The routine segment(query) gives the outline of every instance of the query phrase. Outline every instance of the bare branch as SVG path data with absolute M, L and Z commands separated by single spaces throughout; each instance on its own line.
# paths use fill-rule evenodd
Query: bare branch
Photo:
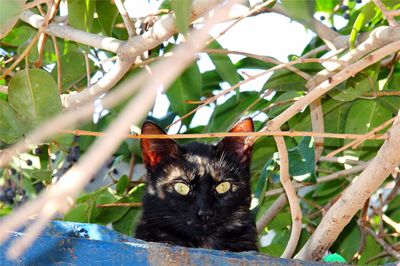
M 318 184 L 326 182 L 337 179 L 341 177 L 343 177 L 351 175 L 356 174 L 362 171 L 367 167 L 367 163 L 365 163 L 353 167 L 349 169 L 344 170 L 328 175 L 317 178 L 317 182 Z M 283 188 L 276 188 L 278 189 L 273 189 L 268 191 L 265 193 L 265 197 L 267 197 L 280 194 L 284 192 Z M 294 186 L 295 189 L 299 189 L 303 187 L 309 186 L 311 185 L 305 185 L 301 183 L 294 182 L 293 186 Z
M 382 146 L 377 155 L 368 165 L 366 169 L 353 181 L 340 197 L 328 211 L 314 233 L 301 250 L 296 256 L 296 258 L 306 260 L 317 260 L 321 258 L 325 252 L 334 242 L 342 230 L 348 223 L 358 210 L 362 208 L 365 202 L 370 196 L 382 183 L 386 178 L 400 163 L 400 141 L 400 122 L 398 118 L 389 132 L 389 137 Z
M 289 170 L 289 165 L 288 154 L 285 143 L 283 137 L 275 137 L 276 142 L 279 154 L 280 170 L 280 177 L 282 185 L 286 193 L 287 198 L 289 202 L 291 214 L 292 221 L 292 225 L 290 238 L 286 247 L 281 257 L 284 258 L 291 258 L 297 246 L 300 237 L 301 231 L 302 219 L 302 215 L 299 203 L 296 192 L 290 179 Z
M 187 139 L 210 138 L 235 137 L 250 137 L 273 136 L 286 136 L 291 137 L 304 136 L 333 138 L 344 139 L 356 139 L 365 135 L 361 134 L 350 134 L 309 132 L 293 131 L 278 131 L 274 132 L 270 131 L 261 131 L 259 132 L 216 132 L 204 133 L 182 134 L 142 134 L 138 135 L 134 134 L 126 134 L 124 137 L 134 139 Z M 62 130 L 59 132 L 83 136 L 104 136 L 104 132 L 98 132 L 82 130 Z M 375 135 L 369 137 L 372 139 L 384 139 L 388 138 L 384 135 Z
M 128 14 L 124 5 L 121 0 L 114 0 L 114 2 L 118 9 L 119 13 L 120 13 L 123 20 L 129 36 L 131 37 L 136 35 L 135 28 L 131 20 L 130 19 L 129 14 Z
M 81 189 L 90 181 L 91 177 L 104 162 L 108 159 L 110 155 L 118 146 L 123 139 L 131 124 L 136 123 L 146 114 L 153 103 L 158 89 L 161 85 L 165 88 L 177 77 L 194 58 L 193 55 L 202 48 L 208 38 L 208 32 L 212 26 L 226 18 L 233 4 L 230 2 L 215 9 L 210 19 L 209 18 L 202 29 L 192 32 L 186 42 L 181 44 L 173 51 L 174 55 L 165 59 L 160 61 L 152 70 L 154 75 L 147 81 L 139 93 L 128 103 L 126 108 L 121 112 L 119 116 L 108 128 L 105 135 L 94 142 L 81 159 L 53 186 L 48 190 L 41 193 L 35 201 L 29 202 L 1 221 L 0 226 L 0 240 L 4 241 L 12 230 L 18 228 L 20 224 L 25 223 L 27 218 L 41 210 L 51 206 L 51 210 L 56 210 L 48 216 L 43 216 L 39 214 L 38 220 L 34 222 L 32 226 L 39 228 L 42 223 L 51 219 L 57 211 L 66 212 L 69 208 L 67 198 L 76 196 Z M 12 245 L 13 257 L 18 256 L 27 247 L 22 244 L 25 238 L 30 239 L 36 236 L 33 234 L 25 234 L 17 246 Z M 164 71 L 167 66 L 169 71 Z
M 386 19 L 391 27 L 394 27 L 399 25 L 399 23 L 395 20 L 393 15 L 391 14 L 393 13 L 389 13 L 386 7 L 381 1 L 382 0 L 373 0 L 373 1 L 377 7 L 381 10 L 382 14 L 386 17 Z
M 372 136 L 378 132 L 379 131 L 387 127 L 394 122 L 397 118 L 397 116 L 396 116 L 387 121 L 386 121 L 379 126 L 375 128 L 369 132 L 364 135 L 364 136 L 354 140 L 355 141 L 350 142 L 347 144 L 341 147 L 340 148 L 329 153 L 326 157 L 330 158 L 351 147 L 354 149 L 358 146 L 363 142 L 367 140 L 370 136 Z
M 313 102 L 320 97 L 337 85 L 360 71 L 365 68 L 379 61 L 386 56 L 400 50 L 400 41 L 396 41 L 381 48 L 373 52 L 367 56 L 357 62 L 350 65 L 327 80 L 318 85 L 315 89 L 311 90 L 308 94 L 300 99 L 278 116 L 272 120 L 269 121 L 265 130 L 267 129 L 273 131 L 280 128 L 280 126 L 299 112 L 301 112 L 303 108 Z
M 281 194 L 274 202 L 269 208 L 256 223 L 257 233 L 261 233 L 264 229 L 273 219 L 285 206 L 287 203 L 287 199 L 286 194 Z
M 304 21 L 299 22 L 315 32 L 326 44 L 331 50 L 337 50 L 341 48 L 347 47 L 348 43 L 348 38 L 339 34 L 316 19 L 311 18 L 311 24 L 305 24 Z M 298 20 L 290 16 L 282 6 L 276 3 L 270 10 L 274 12 L 278 13 L 296 21 Z

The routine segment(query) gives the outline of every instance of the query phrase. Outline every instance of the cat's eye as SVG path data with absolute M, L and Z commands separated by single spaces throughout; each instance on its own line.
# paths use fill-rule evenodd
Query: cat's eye
M 184 195 L 188 195 L 190 191 L 190 187 L 184 183 L 175 183 L 174 186 L 175 191 L 180 194 L 186 196 Z
M 215 188 L 218 193 L 221 194 L 225 193 L 229 190 L 231 186 L 230 182 L 226 181 L 221 183 Z

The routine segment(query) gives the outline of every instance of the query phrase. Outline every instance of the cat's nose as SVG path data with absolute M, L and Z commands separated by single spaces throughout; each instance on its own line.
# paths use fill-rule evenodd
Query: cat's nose
M 201 220 L 205 222 L 210 220 L 213 216 L 214 215 L 213 211 L 209 210 L 199 210 L 198 212 L 198 216 L 199 216 Z

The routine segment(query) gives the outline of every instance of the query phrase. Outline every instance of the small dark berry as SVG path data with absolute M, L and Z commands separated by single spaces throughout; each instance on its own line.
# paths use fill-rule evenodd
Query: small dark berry
M 43 191 L 44 186 L 45 187 L 43 183 L 39 182 L 39 183 L 34 184 L 34 188 L 36 192 L 37 193 L 39 193 L 42 189 Z
M 320 18 L 321 21 L 324 21 L 326 19 L 325 16 L 321 15 Z
M 343 11 L 346 11 L 350 8 L 346 5 L 343 5 L 339 8 Z
M 112 172 L 114 173 L 112 174 L 118 175 L 119 171 L 118 173 L 118 169 L 114 168 Z
M 350 16 L 348 13 L 346 13 L 343 15 L 344 19 L 349 20 Z
M 26 159 L 26 163 L 28 166 L 32 166 L 33 163 L 32 162 L 29 158 L 27 161 Z
M 43 152 L 41 148 L 36 148 L 33 152 L 33 154 L 38 155 L 42 154 Z
M 362 3 L 362 0 L 356 0 L 356 3 L 360 3 L 358 4 Z

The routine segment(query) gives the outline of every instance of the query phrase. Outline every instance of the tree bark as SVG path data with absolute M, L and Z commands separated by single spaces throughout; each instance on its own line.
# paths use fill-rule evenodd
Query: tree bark
M 344 228 L 350 221 L 357 211 L 361 209 L 366 201 L 374 191 L 376 191 L 386 178 L 400 163 L 400 120 L 398 118 L 388 133 L 388 138 L 379 150 L 377 155 L 366 168 L 343 193 L 339 199 L 328 211 L 311 237 L 300 251 L 295 258 L 303 260 L 319 260 L 335 241 Z

